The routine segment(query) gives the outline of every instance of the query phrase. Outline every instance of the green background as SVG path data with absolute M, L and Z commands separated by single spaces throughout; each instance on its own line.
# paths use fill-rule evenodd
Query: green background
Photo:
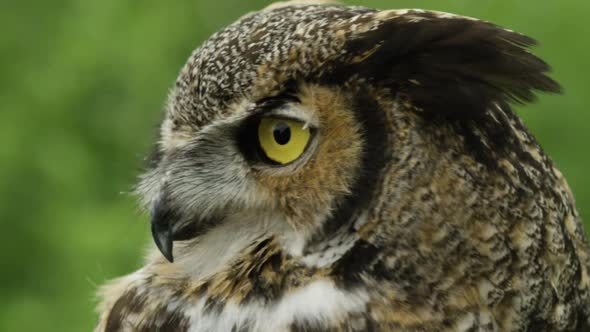
M 137 1 L 115 0 L 24 0 L 17 2 L 9 0 L 0 2 L 0 116 L 0 246 L 0 331 L 89 331 L 95 324 L 95 291 L 97 286 L 114 277 L 128 273 L 141 266 L 143 251 L 150 240 L 145 215 L 140 214 L 133 198 L 128 194 L 142 165 L 142 160 L 154 137 L 167 92 L 190 52 L 209 35 L 249 11 L 264 7 L 268 2 L 239 0 Z M 537 104 L 519 108 L 519 112 L 568 179 L 577 199 L 579 211 L 590 222 L 590 177 L 586 174 L 590 164 L 590 114 L 586 109 L 590 102 L 590 27 L 587 16 L 590 11 L 590 1 L 488 0 L 376 1 L 346 2 L 381 8 L 423 8 L 443 10 L 485 19 L 538 38 L 542 45 L 534 50 L 554 67 L 554 77 L 565 87 L 563 96 L 542 96 Z

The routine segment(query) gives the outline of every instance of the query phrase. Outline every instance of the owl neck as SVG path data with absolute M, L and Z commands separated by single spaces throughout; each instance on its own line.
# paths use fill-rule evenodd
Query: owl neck
M 298 257 L 302 255 L 306 239 L 306 234 L 297 231 L 284 221 L 279 219 L 279 215 L 266 211 L 250 211 L 227 216 L 221 224 L 198 237 L 185 241 L 174 242 L 175 258 L 174 263 L 170 263 L 165 260 L 157 249 L 153 249 L 148 258 L 152 265 L 158 268 L 158 273 L 173 276 L 185 276 L 193 280 L 206 279 L 226 269 L 243 256 L 248 248 L 261 242 L 271 239 L 278 247 L 284 255 Z

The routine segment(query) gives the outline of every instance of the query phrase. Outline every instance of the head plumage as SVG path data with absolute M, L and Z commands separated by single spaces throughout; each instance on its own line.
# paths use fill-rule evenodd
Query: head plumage
M 265 10 L 247 15 L 225 29 L 215 34 L 193 53 L 179 76 L 170 98 L 169 115 L 175 124 L 201 127 L 223 113 L 229 105 L 242 99 L 254 101 L 278 94 L 299 81 L 337 84 L 358 80 L 389 89 L 393 92 L 406 95 L 416 107 L 431 112 L 473 117 L 483 113 L 490 103 L 507 101 L 528 102 L 534 99 L 533 90 L 559 92 L 559 86 L 546 75 L 550 67 L 526 49 L 536 42 L 529 37 L 480 20 L 438 12 L 415 10 L 401 10 L 381 11 L 360 7 L 343 7 L 327 3 L 310 5 L 305 0 L 271 5 Z

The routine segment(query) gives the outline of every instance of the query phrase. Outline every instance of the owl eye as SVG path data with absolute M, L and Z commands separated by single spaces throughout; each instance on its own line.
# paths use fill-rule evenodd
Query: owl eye
M 275 118 L 262 118 L 259 123 L 258 128 L 258 141 L 261 148 L 267 158 L 280 164 L 287 164 L 299 158 L 304 152 L 310 138 L 310 129 L 302 122 L 287 119 Z

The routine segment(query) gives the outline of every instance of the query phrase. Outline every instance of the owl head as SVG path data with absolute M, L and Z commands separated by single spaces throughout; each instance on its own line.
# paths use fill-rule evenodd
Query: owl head
M 489 110 L 504 107 L 510 102 L 528 102 L 534 99 L 533 90 L 556 92 L 559 86 L 545 75 L 549 67 L 525 48 L 535 43 L 530 38 L 483 21 L 438 12 L 415 10 L 380 11 L 366 8 L 287 1 L 247 15 L 211 37 L 192 53 L 171 91 L 155 148 L 138 188 L 144 206 L 151 214 L 151 226 L 156 245 L 169 261 L 189 255 L 186 243 L 215 231 L 228 248 L 239 234 L 243 237 L 264 233 L 276 236 L 290 254 L 300 254 L 310 240 L 332 229 L 370 219 L 384 200 L 383 183 L 398 183 L 399 190 L 387 194 L 401 197 L 413 191 L 417 182 L 431 181 L 437 173 L 407 175 L 420 164 L 436 162 L 436 150 L 452 150 L 456 158 L 490 159 L 496 148 L 487 143 L 474 153 L 468 137 L 491 132 L 500 139 L 503 135 L 502 122 Z M 406 175 L 398 179 L 395 174 L 403 168 Z

